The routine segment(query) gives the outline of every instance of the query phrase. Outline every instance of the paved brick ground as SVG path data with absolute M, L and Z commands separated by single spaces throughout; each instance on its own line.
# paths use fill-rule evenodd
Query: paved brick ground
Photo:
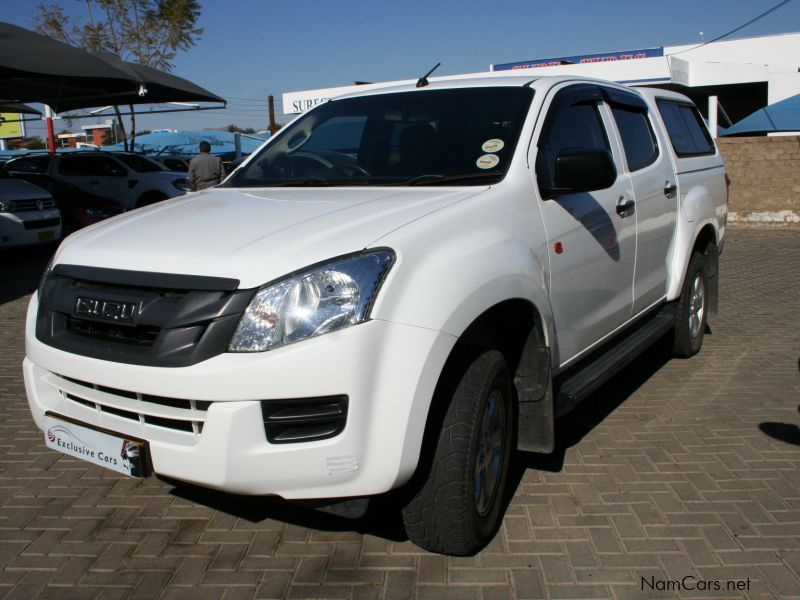
M 176 488 L 161 481 L 125 479 L 46 449 L 28 414 L 20 370 L 23 353 L 22 323 L 26 302 L 47 256 L 0 255 L 0 596 L 12 598 L 381 598 L 627 598 L 674 597 L 677 591 L 663 589 L 666 580 L 719 581 L 722 589 L 683 591 L 682 597 L 800 597 L 800 374 L 800 231 L 732 230 L 722 260 L 721 310 L 701 354 L 693 360 L 663 362 L 655 352 L 641 359 L 558 425 L 559 451 L 547 459 L 518 457 L 514 465 L 514 490 L 501 532 L 488 548 L 473 558 L 450 558 L 424 553 L 405 540 L 400 525 L 385 506 L 378 506 L 361 522 L 348 522 L 261 499 L 232 497 L 190 488 Z M 724 589 L 728 580 L 750 588 L 743 592 Z

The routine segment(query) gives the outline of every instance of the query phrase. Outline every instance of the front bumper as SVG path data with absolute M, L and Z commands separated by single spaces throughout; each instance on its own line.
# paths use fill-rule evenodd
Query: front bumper
M 8 247 L 50 242 L 60 239 L 61 229 L 60 214 L 58 210 L 44 210 L 21 213 L 0 213 L 0 247 Z M 41 222 L 57 220 L 56 224 L 42 227 L 37 225 Z
M 289 499 L 353 497 L 385 492 L 408 481 L 416 467 L 430 400 L 443 365 L 456 340 L 447 334 L 422 328 L 376 320 L 263 353 L 223 354 L 189 367 L 169 368 L 132 365 L 95 359 L 68 353 L 43 344 L 35 336 L 35 318 L 38 305 L 35 294 L 30 303 L 26 326 L 26 357 L 23 368 L 28 399 L 37 426 L 43 429 L 43 416 L 48 410 L 84 423 L 148 441 L 153 470 L 160 475 L 241 494 L 274 494 Z M 350 399 L 346 427 L 337 437 L 313 442 L 269 444 L 265 436 L 260 400 L 308 398 L 344 394 Z M 147 416 L 155 411 L 162 417 L 192 421 L 189 431 L 150 424 Z M 165 405 L 156 409 L 142 400 L 143 395 L 191 401 L 185 409 Z M 139 414 L 139 421 L 119 415 L 125 413 Z M 119 391 L 136 392 L 133 397 L 120 396 Z M 108 406 L 118 414 L 100 408 Z

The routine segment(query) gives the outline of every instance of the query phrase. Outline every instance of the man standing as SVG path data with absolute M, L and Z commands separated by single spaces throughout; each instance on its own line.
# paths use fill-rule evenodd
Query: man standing
M 225 177 L 225 173 L 221 159 L 210 154 L 211 147 L 207 141 L 202 141 L 199 145 L 200 154 L 191 159 L 188 171 L 187 179 L 192 191 L 196 191 L 212 187 L 220 183 Z

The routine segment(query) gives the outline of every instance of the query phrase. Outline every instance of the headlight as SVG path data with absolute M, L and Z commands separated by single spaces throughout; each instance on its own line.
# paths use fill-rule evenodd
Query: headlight
M 172 185 L 176 188 L 183 191 L 191 191 L 191 186 L 186 178 L 181 178 L 172 181 Z
M 13 204 L 13 202 L 9 200 L 4 200 L 0 199 L 0 212 L 3 212 L 10 211 Z
M 115 215 L 120 213 L 121 211 L 108 208 L 86 208 L 84 212 L 88 218 L 108 218 Z
M 232 352 L 261 352 L 285 344 L 322 334 L 365 321 L 368 317 L 381 283 L 394 261 L 394 253 L 389 250 L 380 250 L 342 258 L 316 266 L 262 287 L 256 294 L 243 315 L 227 349 Z
M 40 278 L 39 285 L 37 289 L 37 299 L 41 299 L 41 293 L 51 273 L 55 256 L 55 254 L 49 261 L 47 265 Z

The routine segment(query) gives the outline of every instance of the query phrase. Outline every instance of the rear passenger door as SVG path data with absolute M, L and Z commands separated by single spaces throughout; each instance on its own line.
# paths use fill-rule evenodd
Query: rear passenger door
M 637 314 L 663 299 L 666 293 L 669 259 L 672 241 L 675 233 L 678 199 L 675 175 L 665 141 L 653 124 L 647 105 L 638 95 L 617 89 L 608 88 L 608 100 L 623 151 L 625 165 L 631 180 L 633 197 L 635 204 L 634 214 L 637 231 L 636 263 L 633 288 L 633 313 Z
M 611 151 L 619 175 L 609 188 L 585 193 L 566 194 L 539 202 L 547 234 L 550 257 L 550 297 L 558 344 L 558 364 L 563 365 L 627 321 L 631 314 L 636 245 L 636 220 L 631 208 L 632 200 L 629 178 L 624 170 L 620 149 L 614 133 L 612 118 L 600 86 L 583 83 L 565 86 L 556 91 L 545 107 L 546 115 L 535 131 L 536 149 L 535 163 L 537 184 L 541 192 L 554 172 L 556 156 L 565 149 L 597 149 Z
M 94 194 L 116 200 L 127 205 L 131 192 L 127 170 L 115 160 L 109 157 L 95 155 L 83 156 L 77 153 L 60 156 L 56 176 L 84 190 Z

